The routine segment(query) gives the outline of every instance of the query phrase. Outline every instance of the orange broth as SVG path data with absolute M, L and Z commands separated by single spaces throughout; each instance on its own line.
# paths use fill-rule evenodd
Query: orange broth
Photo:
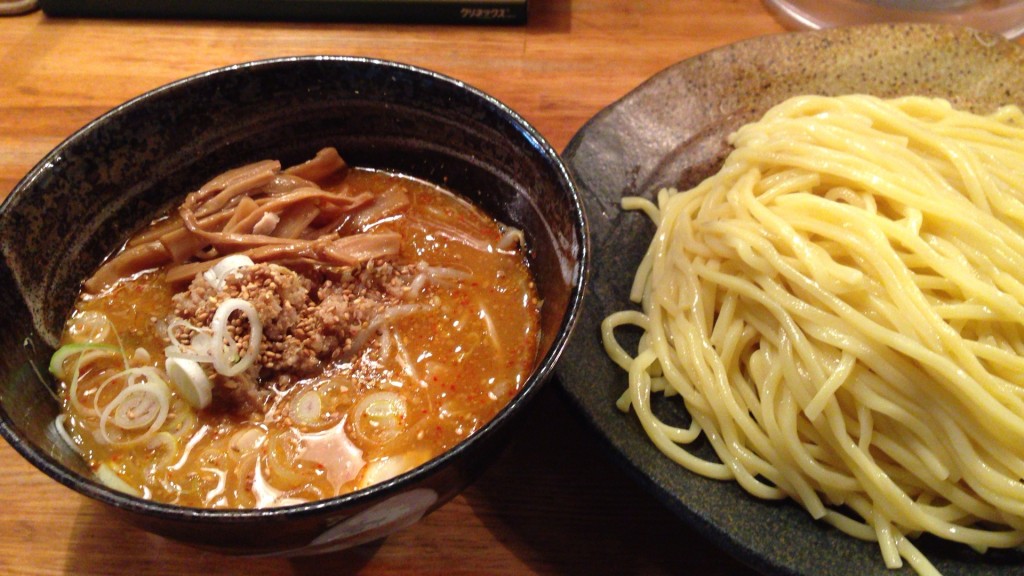
M 229 411 L 191 409 L 174 390 L 166 422 L 151 440 L 132 446 L 111 445 L 98 434 L 99 416 L 77 408 L 117 394 L 116 385 L 102 386 L 112 367 L 93 366 L 82 372 L 72 403 L 70 382 L 64 381 L 65 426 L 73 442 L 106 483 L 146 498 L 186 506 L 216 508 L 247 508 L 287 505 L 344 494 L 403 473 L 448 450 L 493 418 L 516 394 L 533 368 L 538 344 L 539 302 L 521 245 L 502 250 L 495 247 L 505 229 L 479 209 L 451 193 L 417 180 L 370 170 L 350 169 L 343 184 L 351 189 L 378 194 L 394 186 L 403 186 L 411 201 L 407 212 L 364 225 L 364 229 L 400 232 L 403 241 L 395 264 L 425 263 L 463 272 L 459 280 L 443 286 L 428 284 L 417 299 L 426 305 L 422 312 L 394 319 L 351 358 L 274 391 L 264 409 L 243 416 Z M 175 291 L 165 280 L 163 267 L 124 279 L 98 295 L 82 295 L 65 332 L 64 343 L 79 340 L 84 319 L 97 312 L 106 315 L 116 331 L 104 340 L 121 348 L 130 364 L 162 368 L 167 340 L 159 324 L 173 312 L 171 297 Z M 353 479 L 338 483 L 346 474 L 337 452 L 341 434 L 360 450 L 363 464 Z M 300 405 L 319 405 L 315 418 L 296 418 Z

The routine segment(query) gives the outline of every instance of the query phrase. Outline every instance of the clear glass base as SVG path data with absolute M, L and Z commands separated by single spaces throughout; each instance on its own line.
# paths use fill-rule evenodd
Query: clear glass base
M 766 4 L 787 27 L 819 29 L 848 25 L 888 22 L 924 22 L 954 24 L 1003 35 L 1008 38 L 1016 38 L 1024 33 L 1024 0 L 763 0 Z
M 37 7 L 37 0 L 0 0 L 0 16 L 11 16 L 26 13 L 35 10 Z

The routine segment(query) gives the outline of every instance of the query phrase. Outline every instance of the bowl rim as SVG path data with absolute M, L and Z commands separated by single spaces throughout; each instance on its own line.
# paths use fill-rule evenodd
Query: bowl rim
M 223 524 L 241 524 L 255 520 L 312 518 L 327 512 L 343 510 L 354 504 L 377 502 L 433 476 L 451 460 L 496 434 L 514 414 L 521 411 L 553 375 L 555 366 L 565 350 L 582 310 L 582 302 L 590 272 L 589 224 L 579 189 L 561 157 L 535 127 L 508 106 L 485 92 L 461 80 L 420 66 L 379 58 L 339 55 L 299 55 L 254 60 L 222 66 L 187 76 L 156 87 L 115 106 L 76 130 L 49 151 L 14 187 L 0 205 L 0 215 L 4 214 L 13 202 L 57 161 L 65 150 L 102 127 L 106 120 L 144 105 L 150 100 L 220 76 L 277 67 L 315 63 L 341 67 L 355 66 L 390 69 L 433 80 L 467 94 L 510 124 L 556 176 L 560 188 L 567 192 L 573 206 L 572 227 L 577 259 L 571 270 L 571 290 L 554 339 L 516 395 L 490 420 L 459 443 L 417 467 L 388 480 L 346 494 L 300 504 L 265 508 L 221 509 L 191 507 L 154 501 L 121 492 L 67 468 L 22 438 L 4 408 L 0 407 L 0 435 L 26 460 L 48 476 L 78 493 L 121 510 L 154 518 L 182 521 L 195 520 Z

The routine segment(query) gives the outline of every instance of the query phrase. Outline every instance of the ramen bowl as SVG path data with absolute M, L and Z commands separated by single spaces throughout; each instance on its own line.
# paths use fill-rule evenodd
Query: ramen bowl
M 373 541 L 413 523 L 457 494 L 495 458 L 512 436 L 515 425 L 552 372 L 576 321 L 587 273 L 587 230 L 579 196 L 559 157 L 538 132 L 512 110 L 484 93 L 444 75 L 394 62 L 347 57 L 302 57 L 251 62 L 211 71 L 164 86 L 117 107 L 72 135 L 31 170 L 0 207 L 0 295 L 0 336 L 6 353 L 0 357 L 0 434 L 36 468 L 78 493 L 100 502 L 142 529 L 186 543 L 238 554 L 302 554 L 327 552 Z M 328 145 L 336 148 L 350 165 L 392 171 L 441 185 L 471 201 L 495 218 L 524 231 L 530 265 L 543 306 L 540 314 L 541 342 L 536 366 L 515 397 L 496 417 L 449 451 L 404 474 L 350 494 L 309 503 L 264 509 L 224 510 L 190 508 L 159 503 L 120 493 L 97 481 L 82 458 L 59 437 L 53 424 L 61 409 L 53 394 L 57 385 L 45 370 L 84 279 L 135 230 L 226 169 L 261 159 L 278 159 L 285 165 L 297 164 Z

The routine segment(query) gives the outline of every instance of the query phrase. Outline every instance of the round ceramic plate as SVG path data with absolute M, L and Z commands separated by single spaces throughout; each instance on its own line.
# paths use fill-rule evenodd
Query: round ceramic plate
M 650 240 L 654 228 L 641 213 L 620 211 L 619 200 L 626 195 L 652 196 L 663 185 L 687 189 L 717 170 L 728 149 L 725 137 L 742 124 L 760 117 L 769 107 L 795 94 L 869 93 L 883 97 L 913 94 L 940 96 L 983 113 L 1005 103 L 1024 105 L 1024 48 L 997 37 L 957 28 L 916 25 L 892 25 L 793 33 L 754 39 L 711 51 L 668 68 L 595 116 L 572 140 L 563 154 L 585 198 L 592 235 L 592 275 L 583 315 L 558 372 L 562 386 L 627 467 L 649 489 L 718 544 L 758 570 L 770 574 L 832 575 L 913 574 L 909 567 L 895 572 L 885 569 L 876 544 L 854 540 L 825 525 L 813 522 L 803 509 L 789 502 L 764 502 L 749 496 L 734 483 L 708 480 L 677 467 L 652 446 L 633 415 L 617 411 L 613 403 L 626 386 L 626 376 L 607 359 L 600 342 L 599 323 L 610 312 L 629 307 L 628 292 L 634 271 Z M 923 538 L 917 543 L 945 575 L 1011 575 L 1024 571 L 1024 549 L 995 551 L 982 556 L 965 547 Z M 655 406 L 666 418 L 688 419 L 676 401 Z

